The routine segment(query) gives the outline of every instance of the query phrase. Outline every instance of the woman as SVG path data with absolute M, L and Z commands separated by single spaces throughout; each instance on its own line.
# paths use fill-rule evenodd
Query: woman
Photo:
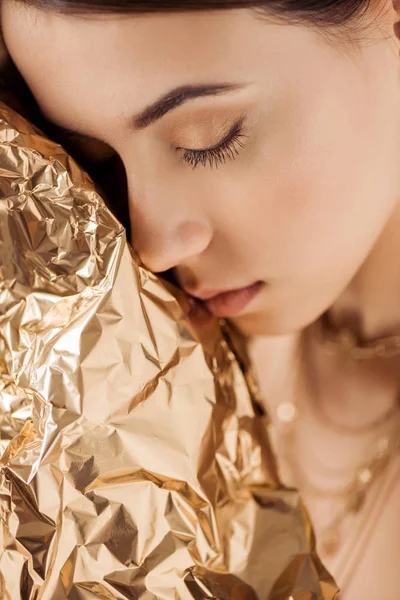
M 262 390 L 271 413 L 284 479 L 300 487 L 313 519 L 323 559 L 342 589 L 341 600 L 397 600 L 400 596 L 397 556 L 400 549 L 400 465 L 397 453 L 399 354 L 390 337 L 400 332 L 400 59 L 395 30 L 396 13 L 390 0 L 336 0 L 194 1 L 2 0 L 2 28 L 7 48 L 48 125 L 70 140 L 70 148 L 113 186 L 126 179 L 132 242 L 145 266 L 156 272 L 172 272 L 178 283 L 194 298 L 193 321 L 208 314 L 229 319 L 247 336 Z M 361 349 L 352 353 L 337 352 L 340 329 L 350 329 Z

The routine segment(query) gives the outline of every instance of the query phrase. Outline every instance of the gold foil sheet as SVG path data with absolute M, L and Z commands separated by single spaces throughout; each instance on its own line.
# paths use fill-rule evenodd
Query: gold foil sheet
M 0 598 L 6 600 L 198 600 L 202 599 L 239 600 L 333 600 L 337 588 L 315 553 L 314 538 L 306 512 L 296 490 L 285 489 L 279 482 L 268 438 L 266 418 L 258 405 L 237 340 L 215 323 L 195 332 L 184 317 L 185 295 L 141 267 L 127 241 L 124 230 L 99 195 L 94 184 L 66 152 L 4 104 L 0 105 L 0 425 L 1 429 L 0 492 Z

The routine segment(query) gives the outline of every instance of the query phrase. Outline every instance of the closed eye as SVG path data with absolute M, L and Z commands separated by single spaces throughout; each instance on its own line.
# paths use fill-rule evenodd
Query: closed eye
M 243 147 L 244 145 L 240 138 L 249 137 L 243 134 L 243 124 L 246 117 L 242 117 L 239 121 L 235 123 L 223 140 L 213 147 L 205 149 L 187 149 L 178 147 L 177 149 L 183 151 L 182 159 L 192 166 L 194 170 L 200 162 L 204 167 L 208 163 L 212 169 L 213 163 L 218 169 L 218 164 L 225 163 L 227 158 L 230 159 L 234 159 L 239 153 L 237 145 Z
M 182 151 L 182 160 L 193 167 L 194 170 L 200 163 L 204 167 L 208 165 L 212 168 L 214 164 L 217 169 L 219 164 L 225 163 L 227 159 L 234 160 L 239 153 L 238 146 L 243 147 L 244 145 L 240 138 L 248 137 L 243 132 L 243 124 L 246 118 L 242 116 L 233 126 L 220 142 L 211 148 L 201 149 L 190 149 L 178 147 L 176 149 Z M 100 140 L 84 135 L 72 130 L 58 127 L 55 128 L 60 131 L 66 140 L 71 141 L 74 150 L 90 160 L 97 163 L 104 163 L 115 157 L 117 153 L 109 146 Z

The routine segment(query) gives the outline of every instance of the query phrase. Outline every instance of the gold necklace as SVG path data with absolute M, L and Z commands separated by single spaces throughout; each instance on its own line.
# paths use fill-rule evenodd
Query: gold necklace
M 356 336 L 349 330 L 344 328 L 335 333 L 333 330 L 328 329 L 326 333 L 321 320 L 314 324 L 317 326 L 317 335 L 321 344 L 322 349 L 326 351 L 330 356 L 336 353 L 345 354 L 349 360 L 355 360 L 357 361 L 379 357 L 381 359 L 391 358 L 400 352 L 400 336 L 390 336 L 381 339 L 376 342 L 363 345 L 356 345 Z M 386 425 L 399 413 L 399 402 L 400 398 L 398 394 L 395 400 L 385 413 L 371 423 L 355 427 L 335 422 L 325 413 L 321 403 L 315 401 L 314 395 L 310 396 L 315 415 L 322 424 L 337 432 L 346 435 L 363 435 Z
M 361 360 L 374 358 L 378 357 L 383 358 L 390 358 L 400 354 L 400 335 L 390 335 L 371 342 L 367 342 L 362 344 L 358 343 L 357 337 L 349 328 L 342 328 L 335 330 L 329 323 L 325 313 L 316 323 L 319 327 L 319 331 L 321 340 L 327 353 L 332 354 L 339 352 L 343 353 L 356 360 Z
M 299 409 L 296 396 L 293 392 L 291 400 L 285 400 L 277 406 L 277 415 L 282 433 L 281 438 L 281 454 L 285 459 L 297 488 L 311 496 L 322 498 L 336 498 L 342 500 L 342 507 L 332 518 L 330 522 L 321 533 L 320 540 L 322 551 L 325 555 L 332 556 L 338 552 L 340 545 L 340 528 L 345 518 L 350 514 L 355 514 L 359 512 L 364 504 L 368 493 L 377 479 L 384 473 L 392 457 L 400 447 L 400 438 L 398 434 L 400 427 L 400 412 L 397 406 L 395 413 L 390 421 L 390 431 L 377 438 L 372 458 L 360 462 L 349 484 L 338 490 L 323 490 L 310 483 L 301 466 L 296 459 L 295 436 L 296 425 L 299 415 Z M 300 334 L 294 377 L 295 386 L 291 390 L 299 390 L 301 367 L 303 355 L 303 338 Z M 351 348 L 356 348 L 353 335 Z M 381 349 L 379 356 L 385 356 Z M 381 344 L 383 340 L 379 340 L 376 344 Z M 343 335 L 342 339 L 350 339 Z M 377 356 L 374 352 L 369 356 Z M 293 465 L 297 472 L 294 473 Z M 374 351 L 370 346 L 368 349 Z

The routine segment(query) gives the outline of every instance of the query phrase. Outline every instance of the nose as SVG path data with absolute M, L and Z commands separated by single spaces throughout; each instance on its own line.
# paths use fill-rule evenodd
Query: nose
M 203 215 L 197 214 L 190 202 L 185 203 L 173 202 L 167 203 L 165 195 L 157 206 L 154 202 L 137 202 L 130 198 L 129 205 L 131 228 L 131 242 L 142 263 L 150 270 L 154 272 L 163 272 L 185 263 L 204 252 L 210 245 L 213 235 L 211 224 Z

